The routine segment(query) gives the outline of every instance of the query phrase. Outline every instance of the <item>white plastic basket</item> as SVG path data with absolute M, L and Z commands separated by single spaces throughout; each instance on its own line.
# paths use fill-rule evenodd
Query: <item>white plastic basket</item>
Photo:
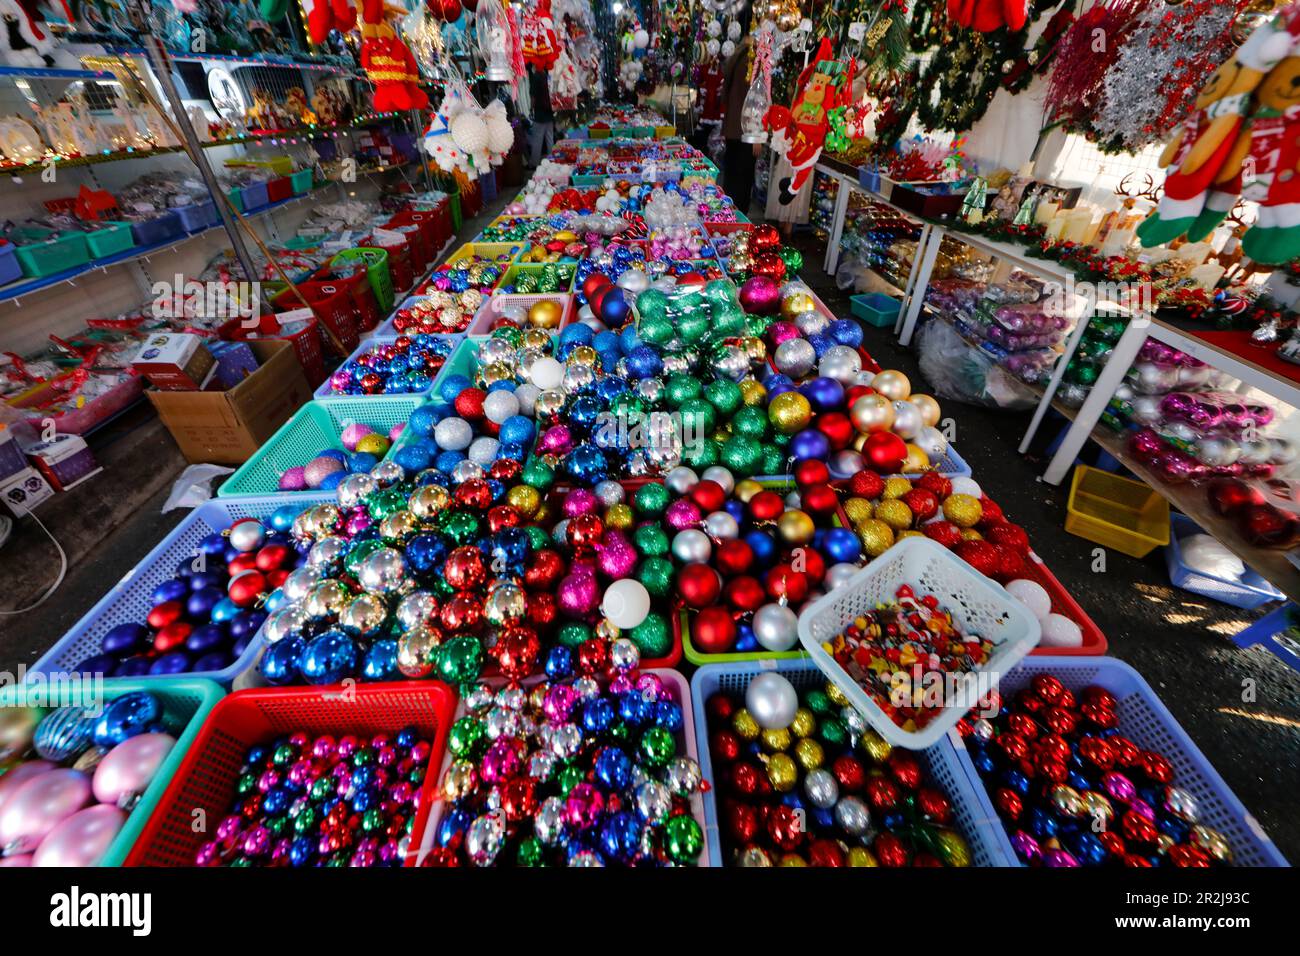
M 907 537 L 893 546 L 840 586 L 816 601 L 799 616 L 798 628 L 800 640 L 818 667 L 835 683 L 889 743 L 911 749 L 925 749 L 940 739 L 984 694 L 996 687 L 1000 678 L 1039 643 L 1041 626 L 1031 613 L 995 582 L 980 574 L 939 544 L 925 537 Z M 945 691 L 943 711 L 917 732 L 901 728 L 823 648 L 856 618 L 894 600 L 896 590 L 906 583 L 920 596 L 934 595 L 964 633 L 976 633 L 996 646 L 987 664 L 963 676 L 949 695 Z

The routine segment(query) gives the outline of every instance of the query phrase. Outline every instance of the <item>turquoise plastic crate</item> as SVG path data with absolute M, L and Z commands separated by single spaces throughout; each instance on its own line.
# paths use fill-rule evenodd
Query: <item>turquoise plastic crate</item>
M 290 176 L 292 192 L 296 195 L 303 195 L 310 191 L 313 184 L 313 172 L 311 168 L 296 171 Z
M 864 295 L 854 295 L 850 297 L 852 313 L 873 327 L 892 327 L 895 323 L 901 307 L 901 301 L 882 293 L 873 293 Z
M 87 246 L 92 257 L 98 259 L 106 258 L 133 248 L 135 244 L 130 224 L 126 222 L 104 222 L 102 226 L 86 233 Z
M 103 682 L 103 700 L 112 701 L 126 694 L 143 691 L 156 695 L 163 708 L 163 723 L 169 733 L 176 738 L 176 743 L 157 771 L 98 865 L 105 867 L 120 866 L 133 846 L 175 774 L 211 710 L 224 695 L 224 690 L 213 681 L 188 677 L 173 677 L 149 681 L 134 679 L 108 679 Z M 13 705 L 18 691 L 16 686 L 10 685 L 0 690 L 0 708 Z
M 696 671 L 691 682 L 691 696 L 701 769 L 711 788 L 704 793 L 706 832 L 712 866 L 725 866 L 728 857 L 724 855 L 717 803 L 720 782 L 712 766 L 706 706 L 709 699 L 720 690 L 742 696 L 752 679 L 761 673 L 775 671 L 788 679 L 797 690 L 826 686 L 828 679 L 810 659 L 766 660 L 704 665 Z M 953 744 L 945 738 L 928 748 L 914 753 L 932 782 L 947 794 L 951 805 L 955 829 L 965 838 L 974 866 L 1003 867 L 1015 865 L 1008 846 L 1000 839 L 1001 827 L 991 808 L 972 784 Z
M 406 422 L 411 412 L 425 401 L 423 396 L 387 396 L 363 397 L 342 396 L 308 402 L 286 421 L 247 462 L 225 481 L 218 492 L 219 499 L 276 494 L 288 499 L 308 498 L 320 494 L 314 491 L 282 492 L 278 490 L 279 477 L 287 469 L 305 464 L 321 450 L 342 448 L 340 437 L 346 426 L 355 423 L 368 425 L 386 436 L 393 427 Z M 384 459 L 393 453 L 391 446 Z
M 188 515 L 61 638 L 29 670 L 30 674 L 74 673 L 82 662 L 102 652 L 102 639 L 114 626 L 133 621 L 144 621 L 153 606 L 152 593 L 159 584 L 172 578 L 181 561 L 193 561 L 203 537 L 225 530 L 237 519 L 246 517 L 265 518 L 288 504 L 305 508 L 313 504 L 336 501 L 333 493 L 318 492 L 291 502 L 280 496 L 207 501 Z M 237 660 L 221 671 L 195 672 L 179 676 L 210 679 L 227 686 L 254 661 L 262 646 L 260 636 L 253 640 Z M 170 677 L 146 676 L 137 679 L 150 684 L 175 679 Z
M 87 241 L 86 234 L 78 232 L 67 233 L 57 237 L 51 232 L 46 232 L 44 237 L 16 246 L 16 254 L 24 276 L 31 278 L 41 278 L 84 265 L 90 261 L 91 254 Z

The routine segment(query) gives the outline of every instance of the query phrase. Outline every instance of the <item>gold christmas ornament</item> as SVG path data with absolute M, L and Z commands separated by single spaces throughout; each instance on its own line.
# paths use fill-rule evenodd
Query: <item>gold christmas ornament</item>
M 916 393 L 911 395 L 908 400 L 920 410 L 923 422 L 926 427 L 932 427 L 936 426 L 941 416 L 941 408 L 936 399 L 927 394 Z
M 766 401 L 766 388 L 755 379 L 745 379 L 740 384 L 742 400 L 746 406 L 761 406 Z
M 893 476 L 885 480 L 882 498 L 886 500 L 900 498 L 908 493 L 912 490 L 912 484 L 907 478 L 900 476 Z
M 793 741 L 789 730 L 785 728 L 772 728 L 762 730 L 760 737 L 763 748 L 770 753 L 782 752 L 788 749 Z
M 885 523 L 895 532 L 910 529 L 913 521 L 913 514 L 906 504 L 896 499 L 880 501 L 875 510 L 875 520 Z
M 780 793 L 786 793 L 792 791 L 797 784 L 799 775 L 798 768 L 793 758 L 783 752 L 769 755 L 760 755 L 760 759 L 764 761 L 768 778 L 774 790 Z
M 861 498 L 850 498 L 844 504 L 844 510 L 851 523 L 855 525 L 860 522 L 868 520 L 873 517 L 874 511 L 871 501 Z
M 793 320 L 801 314 L 816 310 L 816 304 L 809 293 L 801 291 L 796 291 L 784 297 L 781 303 L 781 313 L 786 319 Z
M 604 519 L 606 528 L 620 530 L 628 530 L 634 526 L 634 514 L 632 509 L 626 502 L 610 506 L 606 511 Z
M 809 772 L 818 768 L 824 763 L 825 756 L 823 746 L 816 740 L 809 736 L 800 738 L 794 743 L 793 754 L 795 759 L 805 772 Z
M 907 399 L 911 392 L 910 382 L 906 375 L 900 371 L 894 370 L 885 370 L 876 374 L 871 383 L 871 387 L 879 393 L 892 401 Z
M 879 867 L 878 862 L 872 853 L 864 847 L 854 847 L 849 850 L 847 856 L 847 865 L 850 867 Z
M 797 391 L 787 391 L 773 398 L 768 409 L 769 420 L 775 429 L 782 434 L 791 435 L 807 427 L 812 417 L 812 408 L 807 398 Z
M 850 410 L 851 421 L 857 430 L 864 435 L 888 430 L 893 423 L 896 414 L 891 399 L 881 394 L 860 396 L 853 404 Z
M 782 514 L 777 522 L 778 533 L 786 544 L 798 546 L 806 544 L 812 540 L 815 532 L 815 526 L 811 517 L 803 511 L 797 510 L 790 510 Z
M 529 307 L 527 315 L 528 321 L 534 328 L 545 329 L 553 329 L 558 328 L 562 315 L 562 310 L 560 304 L 554 300 L 544 299 L 534 303 Z
M 810 736 L 816 731 L 816 718 L 810 709 L 801 707 L 796 710 L 794 718 L 791 724 L 790 729 L 797 738 L 805 738 Z
M 525 517 L 533 517 L 541 502 L 540 490 L 530 485 L 517 485 L 509 489 L 506 496 L 507 503 L 518 511 Z
M 733 492 L 736 499 L 743 503 L 747 503 L 757 494 L 764 490 L 761 484 L 751 479 L 744 479 L 737 483 Z
M 927 453 L 918 446 L 912 443 L 906 443 L 907 455 L 902 467 L 905 474 L 917 474 L 931 470 L 931 460 Z
M 877 519 L 870 519 L 859 524 L 855 527 L 864 549 L 870 557 L 877 557 L 889 549 L 893 545 L 895 538 L 893 529 L 887 524 Z
M 970 495 L 964 494 L 954 494 L 943 500 L 942 509 L 944 517 L 951 522 L 961 528 L 971 528 L 980 521 L 982 514 L 982 507 L 978 499 Z
M 744 741 L 753 741 L 759 737 L 760 729 L 759 725 L 747 709 L 741 708 L 734 713 L 732 719 L 732 731 Z

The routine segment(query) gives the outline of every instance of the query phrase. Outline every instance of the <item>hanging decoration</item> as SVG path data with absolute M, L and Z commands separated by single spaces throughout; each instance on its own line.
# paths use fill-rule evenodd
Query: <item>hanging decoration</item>
M 499 0 L 478 0 L 475 16 L 475 33 L 479 53 L 484 65 L 484 75 L 487 80 L 499 82 L 513 80 L 513 48 L 516 43 L 510 18 Z
M 988 33 L 1004 28 L 1012 32 L 1018 32 L 1026 26 L 1028 19 L 1028 10 L 1026 0 L 947 0 L 947 9 L 950 18 L 960 26 L 970 28 L 983 33 Z
M 309 39 L 313 44 L 320 45 L 325 43 L 329 34 L 333 29 L 345 34 L 354 28 L 357 22 L 357 12 L 355 0 L 301 0 L 307 26 Z
M 1300 22 L 1293 16 L 1288 24 L 1280 17 L 1258 26 L 1232 57 L 1219 66 L 1202 87 L 1191 112 L 1185 118 L 1161 156 L 1160 165 L 1169 169 L 1156 211 L 1137 227 L 1137 236 L 1145 247 L 1163 244 L 1185 233 L 1195 242 L 1208 236 L 1238 201 L 1240 185 L 1235 176 L 1222 183 L 1222 175 L 1254 104 L 1252 96 L 1262 80 L 1289 52 L 1300 30 Z
M 764 23 L 754 34 L 750 67 L 750 85 L 743 103 L 740 123 L 742 141 L 751 144 L 765 143 L 768 138 L 767 120 L 771 104 L 771 75 L 774 56 L 773 49 L 775 32 L 770 23 Z
M 502 101 L 494 98 L 486 108 L 481 107 L 463 81 L 455 80 L 449 84 L 447 92 L 422 140 L 422 148 L 443 171 L 450 172 L 458 171 L 471 181 L 495 165 L 500 165 L 513 144 L 514 134 Z
M 578 98 L 583 88 L 577 68 L 565 49 L 561 49 L 549 73 L 549 86 L 551 107 L 555 111 L 573 110 L 577 108 Z
M 361 64 L 374 86 L 374 109 L 379 112 L 425 109 L 428 105 L 427 97 L 420 87 L 418 68 L 413 54 L 388 20 L 406 16 L 407 12 L 404 8 L 387 6 L 383 0 L 363 0 L 361 30 Z
M 791 202 L 807 182 L 822 151 L 831 123 L 832 112 L 848 104 L 851 98 L 851 84 L 857 63 L 851 56 L 847 62 L 835 58 L 829 38 L 822 38 L 816 52 L 798 78 L 795 97 L 789 109 L 775 106 L 768 111 L 766 125 L 772 132 L 772 150 L 791 164 L 793 175 L 777 184 L 782 205 Z
M 537 0 L 534 6 L 524 8 L 519 20 L 523 58 L 527 64 L 548 72 L 558 59 L 561 49 L 551 12 L 550 0 Z

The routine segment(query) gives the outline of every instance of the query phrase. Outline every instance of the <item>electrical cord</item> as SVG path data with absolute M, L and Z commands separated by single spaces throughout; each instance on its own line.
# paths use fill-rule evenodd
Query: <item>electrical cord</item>
M 34 512 L 29 511 L 28 515 L 46 535 L 54 545 L 59 554 L 60 562 L 60 567 L 57 577 L 44 594 L 33 603 L 23 608 L 5 611 L 0 611 L 0 616 L 12 616 L 28 612 L 42 605 L 51 597 L 64 581 L 68 567 L 66 553 L 59 542 Z

